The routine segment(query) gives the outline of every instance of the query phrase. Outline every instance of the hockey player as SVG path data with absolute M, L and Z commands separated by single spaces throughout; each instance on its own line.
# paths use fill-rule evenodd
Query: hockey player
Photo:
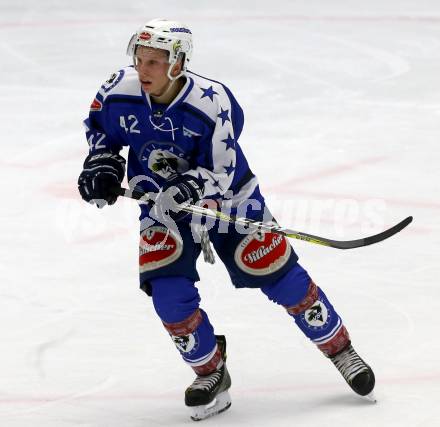
M 185 362 L 191 366 L 197 376 L 195 380 L 185 391 L 185 404 L 192 409 L 192 419 L 199 420 L 226 410 L 231 404 L 229 393 L 231 379 L 226 366 L 226 338 L 221 335 L 216 335 L 207 314 L 200 306 L 200 298 L 195 283 L 200 279 L 196 270 L 196 260 L 204 246 L 194 236 L 190 217 L 177 206 L 184 202 L 214 201 L 221 207 L 257 220 L 272 219 L 260 191 L 257 179 L 251 171 L 238 142 L 243 126 L 243 112 L 230 90 L 224 84 L 195 74 L 187 69 L 192 53 L 192 33 L 186 25 L 172 21 L 157 19 L 148 22 L 133 35 L 127 51 L 135 63 L 115 73 L 101 87 L 91 105 L 89 117 L 85 120 L 86 134 L 90 149 L 78 181 L 79 192 L 84 200 L 102 206 L 116 202 L 115 188 L 119 188 L 125 175 L 126 160 L 119 154 L 123 146 L 129 146 L 127 173 L 131 186 L 135 185 L 146 192 L 157 193 L 156 205 L 141 204 L 141 233 L 139 263 L 141 288 L 151 297 L 155 309 Z M 336 367 L 353 390 L 361 396 L 371 395 L 375 382 L 373 371 L 358 355 L 352 346 L 346 327 L 327 297 L 298 262 L 298 257 L 286 238 L 272 233 L 238 230 L 223 224 L 214 224 L 208 234 L 218 255 L 226 267 L 235 287 L 259 288 L 271 301 L 283 306 L 300 329 Z

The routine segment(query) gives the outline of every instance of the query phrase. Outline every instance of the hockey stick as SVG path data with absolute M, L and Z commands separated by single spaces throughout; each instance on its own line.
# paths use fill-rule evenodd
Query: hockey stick
M 392 227 L 382 232 L 372 236 L 353 240 L 338 241 L 298 231 L 296 231 L 276 225 L 261 222 L 245 218 L 227 215 L 223 212 L 189 204 L 181 204 L 181 209 L 189 213 L 202 217 L 216 219 L 234 224 L 238 224 L 246 228 L 271 232 L 292 238 L 316 244 L 339 249 L 351 249 L 366 246 L 380 242 L 396 234 L 409 225 L 413 219 L 411 215 Z M 133 191 L 123 188 L 115 190 L 118 195 L 137 200 L 147 201 L 153 199 L 152 195 L 136 190 Z

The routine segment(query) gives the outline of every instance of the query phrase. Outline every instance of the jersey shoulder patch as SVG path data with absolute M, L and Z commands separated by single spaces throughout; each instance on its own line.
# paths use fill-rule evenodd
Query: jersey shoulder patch
M 115 88 L 120 81 L 121 81 L 124 76 L 125 72 L 123 68 L 115 73 L 112 74 L 105 82 L 101 87 L 105 94 L 106 93 L 110 92 L 113 88 Z
M 138 77 L 136 70 L 132 66 L 126 67 L 112 74 L 104 83 L 100 88 L 99 93 L 102 97 L 104 102 L 108 96 L 115 95 L 142 96 L 141 86 Z

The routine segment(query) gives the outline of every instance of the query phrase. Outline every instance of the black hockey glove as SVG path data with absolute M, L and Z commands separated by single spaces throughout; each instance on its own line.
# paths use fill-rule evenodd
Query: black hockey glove
M 115 188 L 120 187 L 125 174 L 125 160 L 122 156 L 106 151 L 99 152 L 90 154 L 84 161 L 83 170 L 80 175 L 78 181 L 78 189 L 83 199 L 87 202 L 96 204 L 98 208 L 102 208 L 106 203 L 110 205 L 114 204 L 118 196 L 115 193 Z
M 155 207 L 156 215 L 168 216 L 175 221 L 180 221 L 184 218 L 190 214 L 180 210 L 178 206 L 183 203 L 188 203 L 195 204 L 203 197 L 204 185 L 202 181 L 190 175 L 176 175 L 166 182 L 159 193 L 155 201 Z

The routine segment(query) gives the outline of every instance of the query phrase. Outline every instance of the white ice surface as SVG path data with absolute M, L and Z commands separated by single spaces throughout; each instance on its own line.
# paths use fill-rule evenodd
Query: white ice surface
M 440 2 L 436 0 L 304 1 L 131 1 L 1 0 L 0 11 L 1 228 L 0 285 L 0 426 L 103 427 L 178 426 L 191 424 L 183 400 L 183 389 L 194 379 L 191 370 L 183 364 L 137 281 L 137 205 L 127 199 L 101 211 L 80 201 L 75 185 L 87 147 L 81 123 L 99 85 L 113 72 L 130 61 L 124 54 L 129 35 L 145 20 L 159 16 L 185 20 L 194 31 L 195 49 L 191 70 L 227 83 L 245 109 L 246 125 L 240 142 L 278 219 L 285 226 L 337 238 L 352 238 L 379 231 L 411 214 L 416 219 L 408 229 L 382 244 L 351 251 L 340 251 L 293 241 L 302 263 L 335 304 L 350 331 L 357 351 L 376 369 L 378 404 L 366 403 L 351 392 L 331 365 L 301 334 L 288 316 L 256 290 L 234 290 L 221 263 L 211 266 L 200 263 L 200 294 L 217 332 L 228 337 L 228 364 L 233 380 L 231 410 L 219 417 L 205 421 L 205 425 L 249 426 L 440 426 L 440 347 L 437 335 L 440 325 L 439 255 L 440 235 Z

